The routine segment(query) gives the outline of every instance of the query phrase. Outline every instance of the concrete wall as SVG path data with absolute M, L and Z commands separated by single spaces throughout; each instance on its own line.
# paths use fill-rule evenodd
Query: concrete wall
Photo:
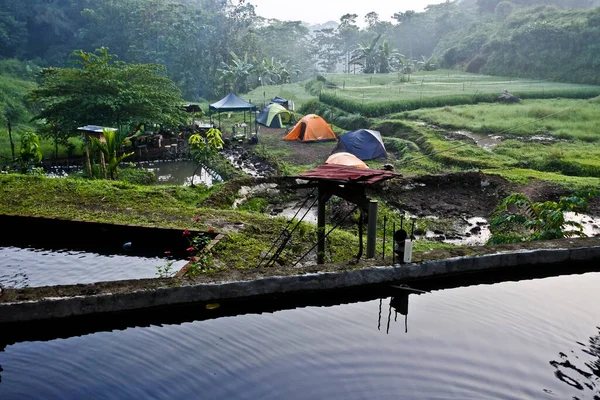
M 570 265 L 583 262 L 597 264 L 600 259 L 600 246 L 578 248 L 529 250 L 470 257 L 465 257 L 388 267 L 377 267 L 334 273 L 322 273 L 282 277 L 271 277 L 248 281 L 213 284 L 203 284 L 142 290 L 126 293 L 85 295 L 66 298 L 48 297 L 38 301 L 26 302 L 0 303 L 0 323 L 7 323 L 89 315 L 99 313 L 108 313 L 197 302 L 206 303 L 223 300 L 306 291 L 322 291 L 393 282 L 400 283 L 422 278 L 452 276 L 459 274 L 518 267 L 525 269 L 543 265 L 561 265 L 568 269 Z

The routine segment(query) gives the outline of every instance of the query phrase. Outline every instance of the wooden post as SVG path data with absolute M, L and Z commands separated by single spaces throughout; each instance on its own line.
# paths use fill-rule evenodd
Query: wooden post
M 363 212 L 364 214 L 362 207 L 360 209 L 358 227 L 359 246 L 359 250 L 357 256 L 356 255 L 357 262 L 361 259 L 363 252 L 363 229 L 364 217 Z
M 15 148 L 12 136 L 12 126 L 10 121 L 11 120 L 7 118 L 8 131 L 10 144 L 11 148 L 12 160 L 15 161 Z
M 377 229 L 378 203 L 376 200 L 372 200 L 369 202 L 368 215 L 368 219 L 367 242 L 367 258 L 374 258 L 375 256 Z
M 92 178 L 92 172 L 90 156 L 89 147 L 89 139 L 87 134 L 88 133 L 84 134 L 85 152 L 85 163 L 86 171 L 89 177 Z
M 319 188 L 318 193 L 318 213 L 317 236 L 318 243 L 317 250 L 317 264 L 324 264 L 325 250 L 325 207 L 327 198 L 325 194 L 321 188 Z
M 104 179 L 107 179 L 107 172 L 106 163 L 105 159 L 104 154 L 101 150 L 99 156 L 100 161 L 101 173 Z M 112 180 L 112 175 L 111 178 Z

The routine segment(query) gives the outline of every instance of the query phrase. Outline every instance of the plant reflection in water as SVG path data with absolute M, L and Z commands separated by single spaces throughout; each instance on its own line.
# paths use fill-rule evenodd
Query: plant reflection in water
M 600 400 L 600 327 L 597 327 L 599 334 L 588 338 L 588 344 L 577 342 L 581 347 L 580 351 L 588 355 L 583 357 L 591 356 L 593 358 L 586 361 L 581 359 L 572 349 L 572 356 L 576 359 L 573 364 L 568 358 L 568 355 L 562 352 L 558 353 L 561 361 L 550 361 L 550 364 L 556 369 L 554 373 L 559 380 L 584 393 L 584 397 L 573 397 L 574 400 L 582 400 L 588 398 L 585 393 L 589 390 L 593 400 Z M 583 362 L 583 366 L 579 365 Z

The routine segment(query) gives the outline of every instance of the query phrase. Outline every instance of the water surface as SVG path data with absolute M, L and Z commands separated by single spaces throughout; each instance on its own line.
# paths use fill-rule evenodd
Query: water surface
M 154 257 L 144 257 L 121 255 L 104 255 L 82 251 L 68 250 L 45 250 L 30 248 L 8 247 L 0 247 L 0 284 L 6 287 L 12 287 L 19 288 L 51 285 L 74 284 L 131 279 L 156 278 L 157 265 L 163 265 L 167 262 L 162 258 Z M 173 268 L 181 268 L 187 261 L 179 260 L 173 264 Z
M 589 375 L 599 359 L 592 344 L 599 334 L 600 316 L 600 272 L 578 275 L 441 290 L 421 295 L 410 294 L 406 328 L 404 317 L 390 307 L 390 298 L 328 307 L 312 307 L 158 326 L 139 327 L 42 342 L 24 342 L 8 345 L 0 355 L 1 374 L 0 399 L 395 399 L 592 399 L 598 388 L 598 376 Z

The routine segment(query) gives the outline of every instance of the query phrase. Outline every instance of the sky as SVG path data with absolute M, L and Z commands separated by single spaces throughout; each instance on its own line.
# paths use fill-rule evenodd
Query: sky
M 341 16 L 348 13 L 358 14 L 357 24 L 364 25 L 364 15 L 372 11 L 378 13 L 381 20 L 391 21 L 391 16 L 396 12 L 409 10 L 422 11 L 426 5 L 445 2 L 445 0 L 403 0 L 399 1 L 389 0 L 301 0 L 297 1 L 273 0 L 248 0 L 248 2 L 256 6 L 256 13 L 260 16 L 267 18 L 275 18 L 281 20 L 299 20 L 312 24 L 316 24 L 331 21 L 339 21 Z

